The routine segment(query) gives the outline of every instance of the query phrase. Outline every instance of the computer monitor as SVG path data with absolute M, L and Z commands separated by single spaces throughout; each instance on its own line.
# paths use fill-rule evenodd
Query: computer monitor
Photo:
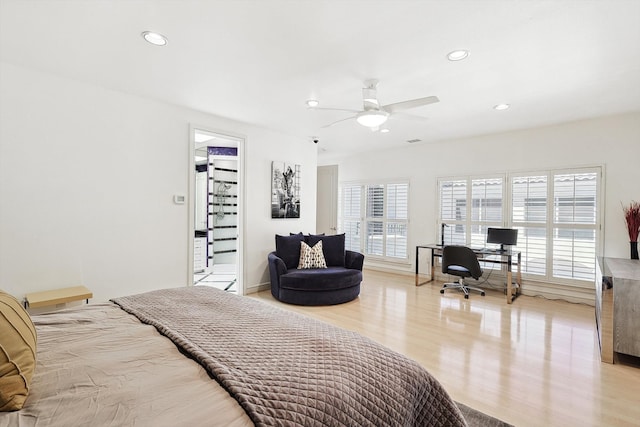
M 494 244 L 500 244 L 500 250 L 503 251 L 505 250 L 504 245 L 512 246 L 517 244 L 518 229 L 498 228 L 491 228 L 491 227 L 487 229 L 487 238 L 486 242 Z

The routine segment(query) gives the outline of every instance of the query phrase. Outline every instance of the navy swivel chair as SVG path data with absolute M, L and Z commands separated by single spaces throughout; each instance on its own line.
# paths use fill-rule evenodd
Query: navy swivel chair
M 450 245 L 443 248 L 442 255 L 442 273 L 453 275 L 460 277 L 457 282 L 445 283 L 439 292 L 443 295 L 445 290 L 450 289 L 457 289 L 464 292 L 464 298 L 468 300 L 469 294 L 469 290 L 474 290 L 480 292 L 483 297 L 485 294 L 484 290 L 465 284 L 464 279 L 470 277 L 475 279 L 479 279 L 483 273 L 476 255 L 471 249 L 465 246 Z

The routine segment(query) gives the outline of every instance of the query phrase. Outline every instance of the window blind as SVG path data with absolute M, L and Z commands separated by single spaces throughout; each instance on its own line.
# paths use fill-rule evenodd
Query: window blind
M 532 275 L 545 276 L 547 272 L 547 185 L 548 179 L 547 175 L 533 175 L 531 176 L 514 176 L 511 180 L 511 213 L 512 225 L 518 229 L 518 243 L 515 249 L 522 252 L 522 262 L 521 271 Z
M 553 178 L 554 185 L 553 198 L 553 277 L 593 280 L 595 276 L 596 236 L 597 214 L 597 184 L 598 174 L 593 172 L 585 173 L 569 173 L 555 174 Z
M 341 187 L 339 223 L 341 232 L 345 233 L 346 248 L 350 250 L 361 250 L 367 255 L 396 259 L 408 259 L 408 215 L 409 187 L 408 183 L 377 183 L 364 185 L 345 185 Z M 364 233 L 361 233 L 361 224 L 364 224 Z
M 521 270 L 524 274 L 541 278 L 570 279 L 592 281 L 595 275 L 595 262 L 600 234 L 599 218 L 598 214 L 600 167 L 580 170 L 546 171 L 522 174 L 511 174 L 505 177 L 471 177 L 439 180 L 439 224 L 446 224 L 444 231 L 444 244 L 458 244 L 479 247 L 486 246 L 486 231 L 489 226 L 518 228 L 518 245 L 514 248 L 522 253 L 522 263 Z
M 503 210 L 503 178 L 476 178 L 471 180 L 471 209 L 470 234 L 469 239 L 471 246 L 477 247 L 481 247 L 485 246 L 487 229 L 490 226 L 502 226 Z
M 363 250 L 361 246 L 361 231 L 362 215 L 361 208 L 362 190 L 361 186 L 356 185 L 340 186 L 340 193 L 338 210 L 339 216 L 339 222 L 340 231 L 345 233 L 345 249 L 348 250 L 360 252 Z

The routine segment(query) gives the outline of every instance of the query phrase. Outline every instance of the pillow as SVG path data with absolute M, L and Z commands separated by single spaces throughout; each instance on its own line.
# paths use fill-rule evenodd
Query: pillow
M 35 369 L 36 349 L 36 333 L 35 328 L 27 312 L 14 297 L 0 290 L 0 411 L 12 411 L 21 409 L 27 397 L 32 377 Z
M 305 241 L 308 245 L 309 243 L 309 239 L 311 236 L 318 237 L 325 236 L 325 233 L 317 234 L 318 235 L 310 234 L 310 233 L 305 236 Z M 317 240 L 316 241 L 317 243 Z
M 323 251 L 327 266 L 338 266 L 345 267 L 345 234 L 325 236 L 323 235 L 308 235 L 306 241 L 310 246 L 314 246 L 317 242 L 322 241 L 323 243 Z
M 327 267 L 323 253 L 322 245 L 322 241 L 320 241 L 312 247 L 308 246 L 304 241 L 300 242 L 301 247 L 300 254 L 300 258 L 298 266 L 298 269 L 326 268 Z
M 301 233 L 288 236 L 275 235 L 276 245 L 276 255 L 282 259 L 288 269 L 293 269 L 297 267 L 300 257 L 300 242 L 304 241 L 304 237 Z

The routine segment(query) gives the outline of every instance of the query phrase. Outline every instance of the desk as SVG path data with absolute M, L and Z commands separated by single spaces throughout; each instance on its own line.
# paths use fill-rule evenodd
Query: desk
M 507 303 L 511 304 L 514 299 L 520 294 L 522 285 L 521 272 L 521 252 L 509 250 L 501 251 L 496 249 L 478 248 L 471 248 L 474 252 L 481 262 L 495 263 L 507 266 Z M 420 286 L 434 280 L 434 263 L 435 257 L 442 257 L 442 245 L 436 244 L 428 244 L 426 245 L 416 245 L 415 276 L 416 286 Z M 420 249 L 427 249 L 431 250 L 430 276 L 430 280 L 420 283 L 419 280 L 419 253 Z M 513 281 L 512 268 L 513 264 L 517 265 L 516 279 L 517 287 L 514 288 L 512 282 Z M 514 256 L 516 259 L 514 263 Z

